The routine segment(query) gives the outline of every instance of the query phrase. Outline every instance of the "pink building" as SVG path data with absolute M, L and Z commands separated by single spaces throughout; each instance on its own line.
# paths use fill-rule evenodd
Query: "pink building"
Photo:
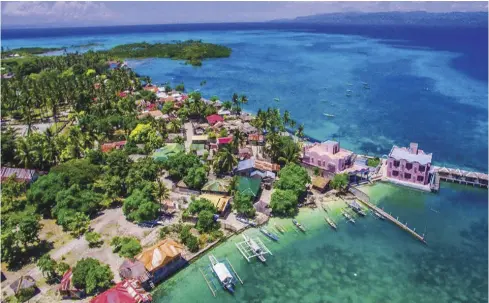
M 304 155 L 302 161 L 305 164 L 312 166 L 317 167 L 324 171 L 332 173 L 338 173 L 346 169 L 352 165 L 352 158 L 354 153 L 348 150 L 340 148 L 340 144 L 335 141 L 329 141 L 329 140 L 322 143 L 317 143 L 304 147 Z
M 418 143 L 411 143 L 409 148 L 394 146 L 393 147 L 389 155 L 387 162 L 387 177 L 389 178 L 396 179 L 401 181 L 424 185 L 429 184 L 429 173 L 431 166 L 432 154 L 427 154 L 418 148 Z

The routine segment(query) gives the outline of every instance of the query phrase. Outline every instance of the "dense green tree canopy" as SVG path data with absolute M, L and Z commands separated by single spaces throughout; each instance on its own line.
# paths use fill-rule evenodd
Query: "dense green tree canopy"
M 209 200 L 201 198 L 201 199 L 192 198 L 192 200 L 187 209 L 188 214 L 197 214 L 204 210 L 207 210 L 213 213 L 213 214 L 217 212 L 216 208 Z
M 129 221 L 140 222 L 156 219 L 158 217 L 160 206 L 155 200 L 153 193 L 150 193 L 148 189 L 135 189 L 130 196 L 126 198 L 123 204 L 123 211 L 126 217 Z
M 203 166 L 197 167 L 199 166 L 194 166 L 188 170 L 187 174 L 183 179 L 186 185 L 190 188 L 199 190 L 204 186 L 208 179 L 207 176 L 207 171 Z
M 311 182 L 310 176 L 308 174 L 306 169 L 296 164 L 292 163 L 285 166 L 279 173 L 279 180 L 275 183 L 276 188 L 284 190 L 292 190 L 298 198 L 306 192 L 306 184 Z
M 197 229 L 202 232 L 208 232 L 218 228 L 219 225 L 214 220 L 214 213 L 211 211 L 207 210 L 203 210 L 199 212 L 198 216 L 197 225 Z
M 276 215 L 281 216 L 294 216 L 297 212 L 298 197 L 293 190 L 287 190 L 275 189 L 271 197 L 271 201 L 270 206 L 272 208 L 272 212 Z
M 348 176 L 347 174 L 336 174 L 333 179 L 332 179 L 330 184 L 331 188 L 341 191 L 345 191 L 349 185 Z
M 236 191 L 233 198 L 233 202 L 232 206 L 235 211 L 239 214 L 245 215 L 249 217 L 253 217 L 255 214 L 255 209 L 253 206 L 253 197 L 249 195 L 240 193 L 239 191 Z
M 143 250 L 139 242 L 136 238 L 132 237 L 114 237 L 111 242 L 111 246 L 113 247 L 113 252 L 118 254 L 122 257 L 132 258 Z
M 92 258 L 84 258 L 79 261 L 73 269 L 73 278 L 72 276 L 73 285 L 79 289 L 84 289 L 89 294 L 93 294 L 108 289 L 112 285 L 112 281 L 114 277 L 112 272 L 109 266 L 101 263 L 97 260 Z

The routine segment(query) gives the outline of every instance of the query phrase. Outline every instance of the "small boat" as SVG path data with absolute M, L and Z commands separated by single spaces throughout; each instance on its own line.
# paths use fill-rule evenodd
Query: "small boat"
M 281 226 L 277 224 L 274 224 L 274 227 L 281 233 L 285 233 L 285 229 Z
M 355 223 L 355 221 L 351 215 L 347 212 L 343 210 L 342 211 L 341 210 L 342 214 L 349 222 L 354 223 Z
M 212 255 L 210 255 L 209 258 L 211 265 L 212 270 L 215 274 L 219 280 L 224 289 L 228 291 L 233 294 L 236 281 L 234 277 L 225 263 L 221 262 L 220 262 Z
M 293 219 L 292 221 L 295 226 L 300 230 L 303 232 L 306 232 L 306 230 L 304 226 L 297 221 L 298 220 Z
M 438 213 L 440 212 L 432 208 L 430 208 L 430 210 L 436 213 Z
M 337 230 L 337 225 L 328 217 L 326 216 L 324 217 L 327 223 L 335 230 Z
M 323 113 L 324 116 L 329 117 L 336 117 L 332 114 L 326 113 Z
M 250 219 L 239 216 L 237 216 L 236 219 L 241 222 L 249 225 L 255 227 L 257 225 L 256 222 Z
M 376 211 L 374 211 L 374 215 L 378 218 L 382 220 L 386 219 L 385 218 L 383 215 Z
M 274 101 L 279 102 L 281 100 L 278 98 L 274 98 Z
M 355 211 L 358 214 L 362 216 L 366 216 L 366 214 L 364 210 L 361 207 L 356 201 L 345 201 L 349 207 Z
M 276 235 L 270 232 L 266 229 L 265 228 L 261 228 L 260 231 L 269 238 L 274 241 L 278 241 L 279 239 L 280 238 Z
M 324 204 L 321 204 L 321 206 L 325 212 L 329 212 L 328 211 L 327 205 L 326 207 Z
M 264 256 L 262 255 L 264 252 L 262 249 L 254 240 L 243 234 L 243 237 L 244 239 L 248 244 L 251 249 L 256 255 L 257 258 L 262 262 L 266 262 L 266 260 Z

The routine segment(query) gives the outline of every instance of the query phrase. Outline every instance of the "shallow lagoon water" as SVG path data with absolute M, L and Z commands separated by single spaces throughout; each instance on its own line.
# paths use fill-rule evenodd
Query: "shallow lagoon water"
M 208 266 L 207 254 L 158 287 L 155 293 L 156 302 L 365 302 L 487 302 L 487 191 L 444 183 L 438 194 L 425 193 L 381 183 L 366 189 L 373 201 L 419 230 L 427 230 L 427 246 L 389 222 L 376 219 L 373 215 L 358 219 L 354 226 L 337 217 L 338 231 L 333 231 L 324 222 L 324 210 L 302 210 L 297 219 L 309 229 L 306 234 L 296 233 L 290 220 L 273 219 L 272 223 L 278 221 L 290 230 L 276 243 L 269 241 L 256 229 L 245 231 L 250 235 L 260 237 L 272 252 L 274 256 L 268 256 L 266 265 L 253 261 L 247 263 L 237 250 L 234 243 L 241 240 L 241 236 L 235 236 L 210 252 L 218 258 L 228 258 L 244 281 L 244 285 L 238 285 L 234 297 L 222 290 L 218 291 L 217 298 L 213 298 L 197 268 Z

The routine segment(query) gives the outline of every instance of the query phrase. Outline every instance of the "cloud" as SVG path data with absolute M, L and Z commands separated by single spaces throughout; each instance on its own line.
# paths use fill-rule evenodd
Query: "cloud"
M 88 2 L 5 2 L 2 11 L 2 15 L 13 17 L 32 17 L 53 21 L 54 18 L 58 21 L 87 20 L 109 19 L 117 16 L 108 9 L 104 3 Z

